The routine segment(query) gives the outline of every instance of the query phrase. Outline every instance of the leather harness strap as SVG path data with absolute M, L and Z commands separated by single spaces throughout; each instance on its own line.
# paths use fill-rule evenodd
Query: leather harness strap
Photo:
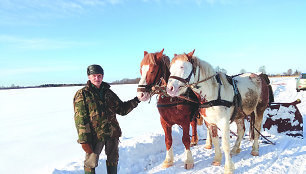
M 188 84 L 193 73 L 193 71 L 191 71 L 191 72 L 187 78 L 185 79 L 182 78 L 177 76 L 170 76 L 169 79 L 172 78 L 180 81 L 184 83 L 184 84 Z
M 234 110 L 230 119 L 231 122 L 233 122 L 237 113 L 238 109 L 238 107 L 241 107 L 241 99 L 240 94 L 239 92 L 236 84 L 237 82 L 231 78 L 230 79 L 228 78 L 229 83 L 233 85 L 235 96 L 234 94 L 233 102 L 228 101 L 226 100 L 222 100 L 221 97 L 221 89 L 222 81 L 221 81 L 219 73 L 215 76 L 215 77 L 219 87 L 218 88 L 218 98 L 215 100 L 210 101 L 203 103 L 199 105 L 199 108 L 209 108 L 215 106 L 224 106 L 229 108 L 232 106 L 234 106 Z M 231 79 L 232 81 L 231 83 L 230 81 Z
M 202 108 L 208 108 L 214 106 L 224 106 L 229 107 L 233 106 L 233 102 L 228 101 L 226 100 L 222 100 L 221 97 L 221 87 L 222 83 L 220 79 L 220 75 L 218 74 L 215 76 L 217 81 L 219 85 L 217 86 L 219 86 L 218 91 L 218 98 L 215 100 L 209 101 L 204 103 L 199 106 Z
M 190 104 L 189 105 L 192 103 L 188 103 L 188 102 L 184 100 L 185 101 L 175 103 L 167 104 L 157 104 L 157 107 L 170 107 L 180 105 Z

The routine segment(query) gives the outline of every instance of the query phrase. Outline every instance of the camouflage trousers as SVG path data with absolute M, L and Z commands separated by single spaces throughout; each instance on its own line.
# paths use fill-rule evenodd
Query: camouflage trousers
M 117 137 L 115 138 L 109 138 L 108 140 L 100 142 L 97 143 L 92 145 L 93 151 L 95 153 L 90 154 L 86 153 L 84 164 L 84 167 L 85 173 L 95 173 L 95 172 L 94 168 L 98 166 L 99 156 L 101 153 L 105 145 L 105 153 L 107 156 L 107 164 L 115 165 L 117 166 L 119 159 L 119 147 L 118 149 L 119 142 L 119 138 Z

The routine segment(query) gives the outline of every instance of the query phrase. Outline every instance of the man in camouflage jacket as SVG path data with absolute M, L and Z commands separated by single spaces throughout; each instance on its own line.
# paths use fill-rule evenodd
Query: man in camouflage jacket
M 74 102 L 74 110 L 75 114 L 74 117 L 78 135 L 78 141 L 82 146 L 83 149 L 86 153 L 84 164 L 85 173 L 95 173 L 95 168 L 98 164 L 99 156 L 104 146 L 105 146 L 105 151 L 107 158 L 106 164 L 108 173 L 117 173 L 117 166 L 119 158 L 118 142 L 122 133 L 118 122 L 116 118 L 116 114 L 122 115 L 126 115 L 136 107 L 140 101 L 137 97 L 126 102 L 122 102 L 116 94 L 110 89 L 110 85 L 102 81 L 103 80 L 104 72 L 101 66 L 97 65 L 90 65 L 87 69 L 87 74 L 89 79 L 86 86 L 75 93 L 73 104 Z

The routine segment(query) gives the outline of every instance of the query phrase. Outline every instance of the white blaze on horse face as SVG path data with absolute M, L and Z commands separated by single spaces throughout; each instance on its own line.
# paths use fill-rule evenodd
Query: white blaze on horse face
M 141 69 L 142 74 L 141 78 L 139 82 L 139 85 L 147 85 L 146 81 L 146 77 L 147 73 L 149 70 L 149 65 L 143 65 Z
M 170 76 L 175 76 L 180 77 L 184 79 L 188 78 L 192 70 L 192 65 L 190 62 L 179 60 L 177 60 L 171 65 L 170 70 Z M 168 82 L 167 89 L 168 94 L 171 96 L 178 96 L 184 93 L 186 93 L 185 92 L 187 88 L 183 88 L 183 86 L 187 85 L 176 79 L 170 78 Z M 194 77 L 192 75 L 190 81 L 194 81 Z M 180 88 L 181 86 L 182 88 Z
M 140 81 L 139 80 L 139 85 L 147 85 L 146 78 L 147 73 L 149 70 L 149 65 L 143 65 L 141 69 L 141 73 L 142 75 Z M 150 96 L 148 92 L 137 92 L 137 97 L 140 98 L 138 99 L 142 101 L 146 101 L 148 100 Z

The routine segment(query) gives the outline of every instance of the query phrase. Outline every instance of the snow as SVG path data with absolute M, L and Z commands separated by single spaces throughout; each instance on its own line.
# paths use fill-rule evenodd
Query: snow
M 74 125 L 72 100 L 75 92 L 82 87 L 59 87 L 55 88 L 24 89 L 6 90 L 0 90 L 0 150 L 0 173 L 25 174 L 74 174 L 83 173 L 83 167 L 84 153 L 81 147 L 77 142 L 77 133 Z M 177 126 L 173 127 L 173 138 L 174 166 L 166 169 L 161 168 L 166 154 L 166 149 L 164 141 L 164 133 L 161 126 L 156 105 L 156 96 L 152 96 L 151 103 L 143 102 L 128 115 L 117 117 L 123 132 L 119 145 L 120 157 L 118 168 L 118 174 L 153 173 L 169 174 L 176 173 L 192 174 L 209 173 L 224 173 L 224 156 L 220 166 L 211 166 L 214 155 L 214 149 L 204 149 L 205 140 L 200 140 L 198 146 L 190 147 L 195 163 L 194 169 L 185 170 L 183 159 L 185 150 L 181 140 L 183 131 Z M 267 173 L 271 174 L 290 173 L 306 174 L 306 168 L 304 163 L 306 159 L 306 143 L 305 139 L 291 137 L 270 130 L 261 132 L 266 135 L 270 135 L 269 139 L 277 144 L 273 145 L 261 143 L 259 150 L 260 156 L 256 157 L 251 155 L 252 142 L 247 137 L 242 141 L 240 154 L 232 157 L 235 167 L 235 173 Z M 297 105 L 303 117 L 303 121 L 306 122 L 306 91 L 296 92 L 295 87 L 295 78 L 270 78 L 274 92 L 276 102 L 291 102 L 301 98 L 302 103 Z M 136 96 L 137 85 L 113 85 L 112 88 L 122 100 L 128 100 Z M 96 173 L 106 173 L 105 161 L 107 156 L 102 151 Z M 199 139 L 206 139 L 206 127 L 198 126 Z M 232 147 L 235 139 L 234 137 L 230 139 Z M 236 132 L 234 123 L 230 128 Z M 304 127 L 303 136 L 306 132 Z

